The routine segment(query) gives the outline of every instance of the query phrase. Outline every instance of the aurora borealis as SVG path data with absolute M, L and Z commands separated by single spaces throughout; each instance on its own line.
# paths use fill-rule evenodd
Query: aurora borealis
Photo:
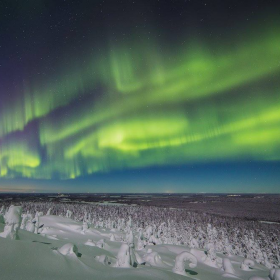
M 131 176 L 135 170 L 149 177 L 148 181 L 161 180 L 162 174 L 175 172 L 179 179 L 178 168 L 187 175 L 192 173 L 186 169 L 195 166 L 199 177 L 205 176 L 200 185 L 210 180 L 206 169 L 212 169 L 214 178 L 221 176 L 216 190 L 222 191 L 221 185 L 228 185 L 223 166 L 230 164 L 234 179 L 240 175 L 247 182 L 243 184 L 253 191 L 255 183 L 259 190 L 266 191 L 265 184 L 270 191 L 279 192 L 280 150 L 280 22 L 277 16 L 279 6 L 259 1 L 248 1 L 246 5 L 235 1 L 160 1 L 123 1 L 118 5 L 113 1 L 52 1 L 29 1 L 19 4 L 8 2 L 1 4 L 1 37 L 5 39 L 1 42 L 0 135 L 0 186 L 34 184 L 41 181 L 48 185 L 62 184 L 67 192 L 67 184 L 88 185 L 97 178 L 105 177 L 104 190 L 108 187 L 110 176 L 116 179 L 116 191 L 125 189 L 118 188 L 128 177 L 134 187 L 133 191 L 137 191 L 139 176 Z M 260 176 L 269 178 L 261 180 L 262 190 L 254 180 L 249 168 L 253 163 L 255 175 L 260 163 Z M 172 183 L 162 189 L 159 182 L 156 191 L 172 190 Z M 241 166 L 248 170 L 248 175 L 242 173 Z M 273 165 L 272 172 L 267 167 Z M 234 191 L 233 181 L 230 185 Z M 181 188 L 173 190 L 185 191 Z

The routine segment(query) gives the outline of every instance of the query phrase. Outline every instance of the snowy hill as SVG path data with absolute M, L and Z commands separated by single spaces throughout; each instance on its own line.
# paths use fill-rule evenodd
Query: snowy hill
M 254 263 L 252 267 L 242 268 L 243 257 L 233 256 L 227 256 L 217 253 L 218 262 L 207 260 L 203 250 L 194 249 L 181 245 L 149 245 L 141 250 L 137 250 L 137 246 L 124 253 L 125 255 L 131 253 L 130 259 L 132 254 L 136 253 L 136 259 L 142 259 L 142 264 L 138 263 L 137 267 L 129 266 L 129 268 L 115 267 L 123 254 L 121 249 L 131 242 L 137 243 L 137 233 L 131 236 L 132 240 L 123 242 L 130 235 L 116 229 L 94 228 L 85 228 L 83 223 L 64 217 L 49 215 L 40 217 L 41 233 L 37 234 L 24 230 L 18 229 L 19 240 L 12 240 L 8 238 L 0 238 L 0 246 L 1 250 L 0 261 L 1 280 L 19 279 L 23 280 L 42 279 L 119 279 L 128 280 L 153 279 L 193 279 L 208 280 L 233 278 L 246 279 L 256 276 L 268 279 L 269 271 L 265 266 Z M 176 257 L 183 252 L 187 252 L 197 260 L 197 265 L 193 265 L 193 261 L 187 257 L 183 261 L 186 276 L 176 273 L 175 264 Z M 0 224 L 0 232 L 4 232 L 4 224 Z M 75 244 L 78 250 L 73 249 L 71 244 Z M 220 267 L 215 266 L 220 260 Z

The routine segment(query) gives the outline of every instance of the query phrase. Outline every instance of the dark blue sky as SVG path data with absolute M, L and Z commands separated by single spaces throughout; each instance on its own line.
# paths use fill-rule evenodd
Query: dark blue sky
M 40 180 L 18 179 L 9 180 L 0 179 L 0 183 L 2 187 L 2 191 L 45 192 L 105 192 L 149 192 L 194 193 L 198 192 L 219 193 L 280 193 L 280 162 L 234 162 L 236 163 L 223 162 L 219 163 L 186 165 L 180 166 L 167 166 L 159 168 L 146 168 L 98 174 L 83 177 L 73 180 Z

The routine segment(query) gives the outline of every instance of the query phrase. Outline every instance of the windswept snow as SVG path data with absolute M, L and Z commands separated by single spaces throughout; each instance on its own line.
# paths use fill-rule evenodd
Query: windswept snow
M 262 279 L 279 280 L 280 271 L 276 265 L 270 262 L 271 256 L 267 256 L 267 251 L 263 250 L 263 261 L 255 260 L 237 255 L 234 247 L 227 238 L 222 239 L 222 230 L 208 223 L 206 229 L 203 228 L 204 218 L 192 213 L 187 216 L 193 223 L 187 223 L 181 222 L 179 210 L 164 210 L 165 219 L 159 213 L 163 213 L 163 209 L 155 208 L 142 208 L 115 206 L 98 206 L 93 208 L 94 212 L 90 211 L 89 205 L 69 204 L 62 203 L 53 205 L 48 204 L 43 207 L 36 207 L 37 211 L 34 218 L 32 211 L 26 212 L 26 204 L 22 216 L 20 207 L 14 206 L 0 212 L 4 219 L 6 224 L 0 223 L 0 234 L 8 226 L 13 225 L 17 232 L 18 238 L 0 238 L 0 280 L 7 280 L 18 279 L 22 280 L 77 279 L 110 279 L 137 280 L 146 279 L 173 280 L 186 279 L 209 280 L 233 278 L 246 280 L 251 279 Z M 190 242 L 175 242 L 184 231 L 188 236 Z M 56 210 L 63 209 L 63 214 L 57 215 L 52 215 Z M 239 242 L 242 244 L 245 240 L 240 230 Z M 109 215 L 102 218 L 103 213 L 114 213 L 114 217 Z M 35 227 L 31 228 L 26 227 L 30 221 Z M 205 241 L 201 241 L 204 233 Z M 251 244 L 253 251 L 257 249 Z M 193 232 L 194 227 L 198 232 Z M 247 242 L 254 238 L 250 237 Z M 228 234 L 225 230 L 224 235 Z M 198 223 L 197 227 L 193 226 Z

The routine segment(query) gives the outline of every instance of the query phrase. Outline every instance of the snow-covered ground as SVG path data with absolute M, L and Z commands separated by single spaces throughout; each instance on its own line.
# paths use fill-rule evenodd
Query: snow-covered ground
M 199 249 L 194 239 L 191 246 L 164 244 L 160 242 L 148 242 L 144 240 L 151 240 L 155 230 L 149 226 L 144 229 L 135 230 L 132 220 L 120 221 L 123 227 L 119 228 L 112 223 L 110 227 L 97 226 L 88 222 L 86 213 L 83 221 L 78 221 L 71 219 L 72 213 L 68 211 L 65 216 L 45 215 L 39 212 L 30 220 L 26 214 L 22 215 L 23 219 L 21 221 L 21 207 L 11 207 L 4 215 L 6 224 L 0 222 L 0 246 L 1 250 L 0 259 L 0 280 L 17 279 L 23 280 L 64 279 L 117 279 L 132 280 L 149 279 L 192 279 L 209 280 L 230 278 L 259 280 L 264 279 L 279 280 L 280 271 L 270 269 L 263 265 L 243 257 L 220 253 L 216 249 L 212 243 L 208 243 L 204 249 Z

